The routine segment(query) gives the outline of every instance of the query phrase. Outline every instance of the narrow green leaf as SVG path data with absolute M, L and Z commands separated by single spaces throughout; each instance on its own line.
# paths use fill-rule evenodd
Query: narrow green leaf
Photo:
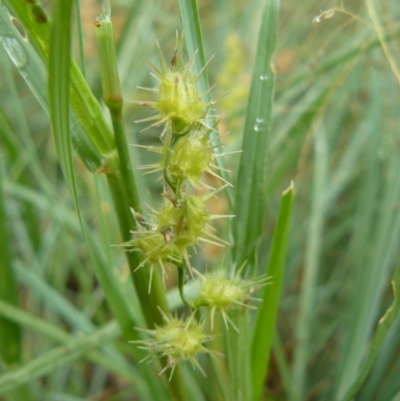
M 0 4 L 0 41 L 3 45 L 10 58 L 46 113 L 49 113 L 48 96 L 46 89 L 47 85 L 46 70 L 45 63 L 39 56 L 31 43 L 23 38 L 12 22 L 12 18 L 9 13 L 6 7 Z M 70 122 L 74 147 L 82 160 L 90 171 L 96 171 L 101 167 L 102 161 L 102 157 L 91 141 L 83 130 L 81 125 L 77 120 L 75 114 L 71 113 L 70 118 Z
M 313 73 L 314 79 L 321 76 L 326 75 L 334 69 L 339 66 L 343 67 L 347 63 L 352 62 L 358 58 L 370 52 L 380 45 L 380 40 L 375 34 L 370 31 L 365 31 L 363 30 L 351 38 L 347 43 L 343 43 L 338 50 L 329 55 L 321 59 L 321 63 L 317 65 Z M 310 73 L 309 64 L 307 67 L 295 74 L 290 82 L 287 86 L 293 86 L 310 79 Z M 394 29 L 386 30 L 382 37 L 383 40 L 388 42 L 395 41 L 400 35 L 400 27 L 396 26 L 392 28 Z
M 16 283 L 12 266 L 12 256 L 10 246 L 10 233 L 8 229 L 8 221 L 5 208 L 3 189 L 3 177 L 2 166 L 0 163 L 0 242 L 1 246 L 0 257 L 0 300 L 12 305 L 18 306 L 18 289 Z M 19 362 L 21 351 L 21 331 L 19 325 L 5 318 L 3 316 L 0 320 L 1 333 L 0 338 L 0 358 L 8 365 Z
M 243 148 L 236 186 L 236 192 L 234 210 L 236 217 L 233 221 L 232 227 L 234 242 L 232 252 L 234 260 L 237 266 L 241 266 L 247 260 L 251 267 L 255 267 L 256 249 L 262 233 L 266 201 L 268 150 L 272 115 L 274 80 L 274 72 L 271 66 L 271 60 L 275 50 L 278 9 L 278 0 L 264 1 L 264 7 L 259 34 L 255 61 L 247 109 L 242 148 Z
M 398 242 L 400 215 L 399 210 L 393 207 L 398 201 L 400 193 L 400 181 L 398 153 L 381 133 L 385 130 L 385 106 L 383 102 L 385 91 L 384 76 L 375 69 L 369 77 L 370 100 L 366 112 L 364 135 L 368 134 L 362 172 L 358 190 L 358 196 L 353 227 L 353 236 L 348 258 L 354 261 L 353 290 L 348 296 L 348 308 L 344 311 L 346 327 L 349 327 L 343 339 L 342 346 L 343 357 L 340 362 L 338 369 L 335 400 L 341 400 L 357 377 L 370 342 L 370 337 L 376 321 L 379 316 L 379 307 L 385 290 L 385 286 L 390 277 L 392 263 L 398 259 Z M 382 160 L 379 149 L 385 149 L 387 156 Z
M 185 36 L 185 40 L 189 56 L 192 57 L 197 51 L 197 54 L 194 60 L 193 71 L 195 74 L 199 74 L 206 64 L 203 45 L 198 9 L 196 0 L 179 0 L 179 6 L 182 26 Z M 211 94 L 209 90 L 209 84 L 207 70 L 204 70 L 200 76 L 197 84 L 199 92 L 204 94 L 204 101 L 207 103 L 212 102 Z M 228 177 L 225 171 L 225 164 L 223 156 L 216 159 L 217 165 L 222 169 L 219 173 L 224 180 L 229 181 Z M 220 143 L 217 133 L 213 132 L 211 136 L 215 145 L 219 145 L 214 148 L 215 153 L 222 153 L 222 149 Z M 233 204 L 233 198 L 230 190 L 224 190 L 231 208 Z M 210 126 L 214 126 L 214 122 L 212 118 L 208 123 Z
M 284 272 L 286 253 L 295 195 L 293 182 L 290 187 L 283 192 L 281 204 L 275 229 L 270 252 L 267 268 L 267 272 L 272 278 L 272 284 L 265 287 L 262 298 L 263 302 L 260 304 L 256 319 L 251 346 L 253 398 L 255 401 L 259 399 L 264 381 L 266 376 L 275 329 L 275 326 L 282 286 Z
M 84 237 L 99 280 L 106 294 L 115 315 L 122 327 L 124 332 L 128 337 L 132 336 L 132 328 L 133 324 L 127 304 L 112 272 L 105 264 L 105 259 L 90 232 L 81 214 L 78 198 L 72 157 L 72 153 L 68 120 L 69 102 L 69 65 L 70 57 L 69 53 L 70 45 L 70 8 L 72 0 L 60 1 L 54 6 L 55 14 L 51 37 L 49 60 L 49 93 L 51 117 L 56 146 L 61 166 L 73 197 Z
M 398 315 L 400 310 L 400 264 L 396 270 L 392 280 L 394 299 L 392 304 L 385 314 L 379 321 L 378 326 L 373 337 L 370 350 L 357 377 L 341 401 L 351 401 L 357 393 L 367 376 L 368 372 L 369 372 L 387 333 Z
M 314 153 L 315 157 L 311 212 L 308 230 L 304 267 L 304 273 L 301 290 L 299 304 L 299 314 L 296 329 L 296 347 L 294 356 L 293 371 L 293 387 L 295 391 L 292 399 L 298 401 L 303 400 L 304 396 L 307 374 L 307 363 L 311 345 L 312 322 L 317 280 L 320 264 L 320 259 L 322 247 L 322 236 L 326 211 L 325 197 L 324 197 L 328 173 L 328 147 L 325 130 L 319 119 L 315 127 L 314 134 Z
M 116 349 L 113 349 L 111 344 L 100 344 L 103 353 L 91 349 L 87 355 L 88 360 L 100 365 L 124 378 L 133 384 L 138 395 L 141 394 L 141 399 L 145 400 L 152 396 L 148 385 L 143 378 L 134 367 L 116 353 Z M 74 336 L 51 324 L 41 319 L 35 317 L 19 309 L 0 301 L 0 315 L 9 319 L 20 325 L 36 331 L 42 335 L 62 343 L 69 344 L 74 342 Z M 116 330 L 112 339 L 116 339 L 120 335 L 120 331 Z
M 131 312 L 128 303 L 117 280 L 112 271 L 106 264 L 104 255 L 91 234 L 81 214 L 77 193 L 73 164 L 68 119 L 69 98 L 70 28 L 70 16 L 72 0 L 65 1 L 60 0 L 54 4 L 54 12 L 55 16 L 50 37 L 49 70 L 49 93 L 51 116 L 57 150 L 62 168 L 73 197 L 83 233 L 96 274 L 103 289 L 112 310 L 126 338 L 133 340 L 138 339 L 138 332 L 133 330 L 134 325 L 134 316 Z M 154 386 L 154 372 L 146 365 L 141 365 L 142 372 L 152 384 L 151 388 L 155 397 L 167 397 L 164 386 Z M 135 256 L 131 266 L 137 266 Z M 141 354 L 142 350 L 135 349 L 136 354 Z M 129 207 L 125 207 L 125 213 L 129 213 Z M 147 291 L 143 287 L 141 291 Z M 115 203 L 121 206 L 120 202 Z M 160 313 L 159 321 L 162 318 Z M 147 298 L 142 297 L 142 301 Z
M 39 377 L 47 374 L 51 372 L 56 368 L 60 366 L 74 361 L 94 348 L 116 337 L 121 332 L 116 322 L 112 322 L 88 335 L 74 338 L 69 344 L 61 346 L 49 351 L 19 368 L 5 374 L 0 377 L 0 396 L 14 389 Z
M 103 115 L 100 105 L 93 95 L 87 83 L 79 69 L 73 61 L 71 61 L 71 106 L 78 120 L 93 143 L 98 151 L 107 159 L 115 148 L 114 139 L 110 129 Z M 33 12 L 33 8 L 38 5 L 27 2 L 22 2 L 18 0 L 9 0 L 18 20 L 20 21 L 27 32 L 31 40 L 33 40 L 42 58 L 46 62 L 49 57 L 49 36 L 50 26 L 54 26 L 49 18 L 43 10 L 44 20 L 38 22 L 37 17 Z

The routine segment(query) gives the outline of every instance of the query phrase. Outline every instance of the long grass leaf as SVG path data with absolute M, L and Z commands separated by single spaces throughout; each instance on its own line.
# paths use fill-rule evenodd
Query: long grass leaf
M 293 183 L 289 188 L 283 192 L 281 203 L 270 252 L 267 267 L 267 274 L 272 277 L 272 284 L 265 287 L 262 298 L 262 302 L 259 307 L 254 328 L 251 346 L 252 377 L 253 393 L 253 399 L 258 401 L 266 375 L 275 331 L 275 326 L 282 286 L 286 254 L 295 195 Z
M 2 166 L 0 163 L 0 242 L 1 246 L 0 259 L 0 300 L 14 306 L 18 306 L 18 292 L 12 264 L 12 255 L 10 245 L 10 235 L 7 222 L 8 222 L 5 206 L 3 190 L 3 175 Z M 0 320 L 1 333 L 0 338 L 0 359 L 7 364 L 18 363 L 21 355 L 21 330 L 19 325 L 5 318 L 3 316 Z
M 182 26 L 185 35 L 185 39 L 189 57 L 192 57 L 197 51 L 197 54 L 194 60 L 193 71 L 195 74 L 199 74 L 206 64 L 203 45 L 200 22 L 197 4 L 197 0 L 179 0 L 179 6 Z M 212 102 L 208 77 L 207 70 L 204 70 L 200 76 L 197 84 L 199 92 L 204 94 L 204 101 L 208 103 Z M 225 164 L 223 156 L 216 159 L 217 164 L 221 169 L 219 173 L 224 180 L 229 181 L 229 179 L 225 171 Z M 222 149 L 220 145 L 220 141 L 215 132 L 211 133 L 215 147 L 214 149 L 215 153 L 222 153 Z M 224 190 L 231 207 L 233 204 L 233 198 L 231 192 L 228 190 Z M 211 118 L 208 124 L 212 127 L 215 122 Z
M 356 272 L 354 276 L 354 289 L 349 298 L 349 307 L 347 311 L 346 322 L 349 328 L 343 344 L 343 356 L 338 373 L 338 383 L 336 387 L 336 399 L 341 400 L 357 376 L 366 352 L 373 327 L 378 318 L 379 307 L 385 286 L 390 276 L 390 268 L 394 260 L 398 246 L 396 242 L 399 234 L 399 224 L 400 214 L 397 209 L 392 206 L 396 204 L 400 191 L 400 180 L 398 155 L 392 148 L 383 134 L 385 123 L 383 116 L 383 77 L 376 72 L 371 75 L 370 86 L 371 100 L 368 106 L 366 125 L 369 138 L 362 177 L 359 188 L 358 205 L 354 228 L 355 233 L 349 255 L 355 262 Z M 382 161 L 378 151 L 380 147 L 386 149 L 387 157 Z M 383 167 L 387 172 L 380 171 Z
M 398 315 L 400 310 L 400 264 L 396 270 L 392 282 L 393 291 L 394 295 L 394 299 L 392 304 L 385 314 L 379 321 L 378 326 L 373 337 L 370 350 L 356 379 L 343 398 L 342 401 L 351 401 L 357 393 L 365 379 L 386 336 L 386 335 L 395 319 Z
M 299 314 L 296 331 L 296 345 L 293 368 L 293 387 L 295 391 L 291 400 L 304 400 L 307 372 L 307 364 L 311 343 L 313 308 L 315 300 L 315 292 L 320 262 L 320 258 L 322 247 L 322 236 L 326 211 L 324 201 L 324 196 L 328 172 L 328 152 L 326 136 L 321 120 L 318 121 L 321 123 L 315 126 L 314 137 L 315 160 L 311 212 L 306 249 L 305 262 L 305 268 L 300 297 Z
M 74 337 L 61 329 L 41 319 L 35 317 L 19 309 L 0 301 L 0 315 L 9 319 L 20 325 L 35 331 L 60 343 L 67 344 L 74 342 Z M 98 351 L 90 350 L 86 356 L 91 361 L 104 367 L 112 372 L 117 374 L 133 384 L 138 395 L 144 400 L 151 396 L 150 389 L 137 370 L 132 365 L 127 363 L 124 359 L 116 359 L 110 352 L 106 355 Z M 101 348 L 105 350 L 110 350 L 111 344 L 101 344 Z M 116 339 L 120 334 L 120 330 L 116 330 L 112 339 Z
M 46 113 L 49 113 L 48 105 L 47 82 L 45 63 L 39 56 L 30 42 L 23 38 L 12 22 L 12 18 L 7 9 L 4 5 L 0 4 L 0 40 L 12 61 L 38 101 Z M 70 118 L 70 122 L 74 147 L 82 160 L 90 171 L 97 171 L 102 165 L 102 157 L 93 144 L 84 132 L 81 125 L 77 120 L 75 114 L 71 113 Z
M 235 217 L 232 227 L 234 242 L 232 252 L 234 262 L 240 267 L 246 260 L 254 267 L 256 249 L 262 233 L 266 200 L 268 150 L 272 113 L 274 81 L 274 72 L 271 66 L 271 60 L 275 50 L 278 8 L 278 0 L 264 1 L 264 7 L 258 41 L 255 64 L 253 70 L 252 80 L 247 108 L 242 147 L 243 151 L 241 158 L 236 185 L 236 190 L 234 210 Z
M 22 385 L 51 372 L 58 367 L 76 360 L 94 348 L 109 341 L 114 338 L 121 332 L 116 322 L 112 322 L 92 333 L 84 336 L 75 338 L 69 344 L 58 347 L 29 362 L 23 366 L 13 371 L 3 374 L 0 378 L 0 396 Z
M 100 105 L 93 95 L 85 79 L 73 60 L 71 62 L 71 105 L 79 122 L 80 123 L 100 154 L 107 159 L 113 151 L 115 146 L 113 136 L 102 112 Z M 29 37 L 34 43 L 44 61 L 47 62 L 49 55 L 49 42 L 48 38 L 51 25 L 51 19 L 43 9 L 42 12 L 43 18 L 38 24 L 38 11 L 41 7 L 36 4 L 29 4 L 14 0 L 8 1 L 14 11 L 18 20 L 21 22 Z
M 107 265 L 100 249 L 91 234 L 81 214 L 77 193 L 72 157 L 72 153 L 68 120 L 69 100 L 70 24 L 71 4 L 72 0 L 57 2 L 54 7 L 55 16 L 50 39 L 49 68 L 49 93 L 51 116 L 57 150 L 65 177 L 72 193 L 84 237 L 98 278 L 106 294 L 107 299 L 116 318 L 119 323 L 124 334 L 128 338 L 134 340 L 138 338 L 138 333 L 132 330 L 134 318 L 128 306 L 126 299 L 121 291 L 121 287 Z M 156 397 L 167 397 L 162 386 L 150 386 Z M 142 365 L 141 368 L 149 382 L 153 382 L 154 376 L 148 366 Z M 138 354 L 142 352 L 136 350 Z

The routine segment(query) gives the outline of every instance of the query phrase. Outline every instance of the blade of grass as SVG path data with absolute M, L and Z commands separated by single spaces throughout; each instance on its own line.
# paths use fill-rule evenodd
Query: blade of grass
M 383 76 L 377 71 L 373 71 L 370 82 L 370 101 L 368 107 L 368 119 L 365 124 L 369 139 L 364 161 L 364 167 L 359 189 L 358 202 L 359 206 L 356 213 L 354 223 L 354 236 L 349 254 L 350 260 L 355 260 L 356 272 L 353 278 L 354 282 L 354 289 L 348 301 L 349 307 L 346 314 L 346 323 L 349 328 L 343 344 L 343 357 L 338 370 L 338 382 L 335 386 L 337 400 L 341 400 L 356 377 L 366 352 L 373 325 L 378 317 L 379 307 L 385 284 L 389 278 L 391 261 L 398 246 L 395 241 L 398 234 L 398 223 L 400 216 L 397 209 L 392 207 L 397 203 L 400 189 L 400 181 L 398 155 L 387 141 L 385 130 L 383 99 Z M 382 161 L 378 149 L 385 149 L 387 156 Z
M 71 6 L 72 0 L 55 2 L 54 11 L 55 16 L 50 37 L 49 68 L 49 93 L 51 117 L 57 151 L 62 169 L 72 194 L 86 244 L 98 278 L 107 296 L 108 301 L 115 316 L 126 338 L 137 340 L 138 336 L 137 332 L 132 330 L 134 319 L 127 304 L 127 300 L 121 292 L 121 288 L 107 265 L 100 249 L 95 242 L 82 216 L 78 199 L 72 157 L 72 153 L 68 120 L 69 102 L 70 28 Z M 142 365 L 142 370 L 147 376 L 149 382 L 154 382 L 153 373 L 148 366 Z M 151 387 L 158 398 L 163 393 L 164 387 L 152 385 Z
M 202 69 L 206 64 L 205 60 L 203 44 L 198 9 L 196 0 L 179 0 L 179 6 L 182 26 L 185 36 L 185 40 L 189 57 L 190 59 L 197 51 L 197 54 L 194 60 L 193 70 L 194 74 L 199 74 Z M 204 71 L 199 78 L 197 85 L 199 92 L 205 94 L 203 97 L 206 103 L 211 103 L 212 101 L 209 84 L 207 70 Z M 228 181 L 228 176 L 224 169 L 226 168 L 223 156 L 215 159 L 217 164 L 221 169 L 219 173 L 223 179 Z M 217 133 L 212 132 L 211 137 L 214 141 L 212 142 L 216 145 L 219 145 L 214 148 L 215 153 L 222 153 L 221 145 Z M 231 192 L 228 190 L 224 190 L 231 208 L 233 204 L 233 198 Z M 211 118 L 207 125 L 213 126 L 216 124 Z
M 114 338 L 120 333 L 120 327 L 114 321 L 88 335 L 74 338 L 69 344 L 61 346 L 49 351 L 15 370 L 4 374 L 0 378 L 0 395 L 3 395 L 12 390 L 39 377 L 49 373 L 58 367 L 76 360 L 94 348 L 109 341 Z
M 33 316 L 19 309 L 0 301 L 0 314 L 20 325 L 26 327 L 54 340 L 66 344 L 74 342 L 74 337 L 57 327 Z M 87 358 L 93 362 L 100 365 L 117 374 L 130 382 L 135 386 L 135 390 L 141 399 L 145 400 L 152 396 L 148 384 L 142 378 L 138 371 L 131 365 L 122 359 L 117 359 L 103 353 L 96 351 L 88 351 Z M 120 330 L 116 330 L 112 339 L 117 339 L 120 334 Z M 102 345 L 102 350 L 110 349 L 109 345 Z
M 70 26 L 71 0 L 63 2 L 58 2 L 55 8 L 55 19 L 50 37 L 49 74 L 49 93 L 51 117 L 56 146 L 63 172 L 73 197 L 84 237 L 88 245 L 89 252 L 94 265 L 98 267 L 100 281 L 105 291 L 108 295 L 108 299 L 117 318 L 123 328 L 124 333 L 128 335 L 132 333 L 132 321 L 126 303 L 117 287 L 115 280 L 111 281 L 100 250 L 96 245 L 88 230 L 81 214 L 76 187 L 76 183 L 73 165 L 68 116 L 69 110 L 69 72 Z
M 255 323 L 251 345 L 251 353 L 253 398 L 255 401 L 259 399 L 267 372 L 271 350 L 273 342 L 276 320 L 281 292 L 284 272 L 287 245 L 288 241 L 295 195 L 293 182 L 288 189 L 283 192 L 279 213 L 274 233 L 266 271 L 272 278 L 272 284 L 265 287 L 262 297 L 262 302 L 259 307 Z
M 307 364 L 310 347 L 312 320 L 312 313 L 315 300 L 315 295 L 322 245 L 323 230 L 325 215 L 325 190 L 328 172 L 328 151 L 324 128 L 320 119 L 318 124 L 314 127 L 314 138 L 315 160 L 311 212 L 306 249 L 305 261 L 304 265 L 305 270 L 301 288 L 298 320 L 296 326 L 296 347 L 294 355 L 293 374 L 293 387 L 295 390 L 291 400 L 296 401 L 304 400 L 305 392 L 307 372 Z
M 29 41 L 25 40 L 13 24 L 12 19 L 7 9 L 4 5 L 0 4 L 0 40 L 8 53 L 10 58 L 29 87 L 45 111 L 49 114 L 48 105 L 48 95 L 46 91 L 47 83 L 45 63 L 39 56 Z M 102 157 L 87 136 L 83 131 L 74 114 L 71 113 L 70 122 L 72 129 L 72 139 L 76 150 L 82 160 L 90 171 L 96 171 L 102 166 Z
M 2 166 L 0 162 L 0 242 L 1 246 L 0 259 L 0 300 L 14 306 L 18 306 L 18 290 L 12 267 L 12 256 L 10 246 L 10 237 L 7 225 L 8 221 L 5 206 L 3 190 L 3 177 Z M 0 338 L 0 359 L 9 365 L 19 362 L 21 354 L 21 329 L 19 325 L 5 318 L 3 316 L 0 320 L 1 333 Z
M 370 52 L 380 45 L 380 40 L 375 34 L 371 35 L 372 33 L 363 31 L 341 46 L 339 50 L 335 52 L 321 61 L 312 72 L 313 79 L 327 74 L 334 69 L 347 63 L 353 61 L 359 57 L 364 53 L 368 53 Z M 310 71 L 308 63 L 307 68 L 295 75 L 290 81 L 287 86 L 294 86 L 309 79 L 310 79 Z M 383 34 L 382 39 L 384 42 L 394 41 L 400 36 L 400 26 L 394 26 L 392 30 L 388 30 Z
M 375 0 L 367 0 L 366 2 L 368 13 L 373 23 L 374 29 L 379 40 L 382 49 L 386 57 L 386 58 L 390 65 L 392 72 L 396 78 L 398 83 L 400 84 L 400 70 L 395 58 L 390 50 L 386 39 L 385 39 L 382 26 L 383 26 L 382 18 L 379 14 L 378 7 Z
M 275 50 L 278 10 L 279 6 L 277 0 L 264 2 L 264 7 L 259 34 L 249 98 L 247 108 L 242 147 L 243 151 L 239 167 L 235 198 L 234 212 L 236 216 L 232 224 L 232 231 L 234 241 L 232 251 L 233 259 L 237 266 L 241 266 L 246 260 L 254 272 L 256 256 L 256 250 L 262 233 L 266 200 L 266 180 L 268 157 L 268 148 L 272 117 L 274 79 L 274 72 L 271 66 L 271 60 Z
M 115 145 L 112 133 L 105 119 L 99 104 L 93 95 L 87 83 L 79 69 L 73 61 L 71 61 L 71 106 L 74 111 L 79 122 L 80 123 L 100 154 L 106 159 L 105 165 L 108 158 L 112 158 Z M 6 2 L 9 3 L 26 31 L 29 35 L 30 39 L 34 41 L 42 59 L 47 63 L 49 56 L 49 35 L 51 23 L 51 19 L 46 15 L 45 20 L 38 22 L 32 10 L 37 4 L 32 4 L 15 0 L 10 0 Z M 107 163 L 111 163 L 108 167 L 113 168 L 112 159 Z
M 80 0 L 74 0 L 76 19 L 78 34 L 79 41 L 78 42 L 79 50 L 80 62 L 82 74 L 85 78 L 86 76 L 86 66 L 85 59 L 84 46 L 84 42 L 82 24 L 80 5 Z
M 373 337 L 370 350 L 356 379 L 342 399 L 342 401 L 351 401 L 355 396 L 366 378 L 369 371 L 386 336 L 386 335 L 395 319 L 398 315 L 400 310 L 400 264 L 396 270 L 392 280 L 394 299 L 392 304 L 385 314 L 379 321 L 378 326 Z
M 72 82 L 71 101 L 72 107 L 84 121 L 80 121 L 89 137 L 93 139 L 93 143 L 98 149 L 97 154 L 102 153 L 98 158 L 95 164 L 91 164 L 89 168 L 93 171 L 97 170 L 106 171 L 108 183 L 113 197 L 124 241 L 128 241 L 131 236 L 130 231 L 136 225 L 130 211 L 130 206 L 136 210 L 140 210 L 140 203 L 132 181 L 128 181 L 130 190 L 129 195 L 125 189 L 126 185 L 121 179 L 120 162 L 115 147 L 115 141 L 108 139 L 109 129 L 102 126 L 104 119 L 100 107 L 94 98 L 80 72 L 72 61 Z M 162 293 L 161 279 L 155 271 L 152 287 L 153 296 L 149 297 L 147 290 L 149 281 L 149 272 L 145 269 L 141 269 L 133 275 L 133 273 L 140 263 L 137 253 L 128 253 L 127 257 L 135 284 L 145 317 L 150 327 L 155 323 L 162 324 L 162 316 L 157 309 L 157 305 L 167 313 L 167 305 Z M 39 45 L 42 57 L 47 58 L 49 50 L 44 38 L 48 36 L 46 28 L 35 21 L 29 11 L 30 4 L 22 6 L 18 3 L 13 5 L 25 27 Z M 46 98 L 40 91 L 45 85 L 39 79 L 39 85 L 35 84 L 35 79 L 31 79 L 39 99 L 46 103 Z M 83 133 L 83 141 L 76 144 L 77 151 L 85 162 L 89 159 L 79 150 L 87 148 L 81 144 L 88 140 Z M 71 126 L 79 128 L 79 124 L 72 122 Z M 39 78 L 43 76 L 43 72 L 37 70 Z M 107 276 L 107 272 L 101 273 L 101 268 L 98 273 Z M 35 64 L 40 65 L 36 55 Z M 104 139 L 94 138 L 104 135 Z M 108 284 L 107 280 L 100 282 Z M 88 117 L 93 116 L 93 121 Z M 21 39 L 19 33 L 16 35 Z M 7 18 L 10 18 L 7 11 Z

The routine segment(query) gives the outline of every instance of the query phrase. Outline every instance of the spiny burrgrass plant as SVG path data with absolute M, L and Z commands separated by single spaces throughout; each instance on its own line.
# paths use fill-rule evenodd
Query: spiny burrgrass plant
M 376 0 L 334 4 L 332 9 L 321 10 L 318 0 L 306 0 L 299 6 L 275 0 L 198 2 L 194 0 L 113 2 L 113 19 L 109 2 L 104 2 L 102 15 L 94 22 L 93 2 L 54 0 L 49 9 L 38 1 L 0 0 L 0 197 L 0 398 L 7 400 L 61 400 L 80 399 L 232 401 L 247 400 L 398 401 L 400 389 L 396 357 L 399 353 L 399 236 L 400 162 L 397 130 L 399 69 L 395 43 L 399 36 L 397 2 L 378 5 Z M 294 193 L 292 184 L 282 193 L 292 178 L 300 190 L 289 242 Z M 209 65 L 204 53 L 216 55 Z M 208 78 L 218 86 L 211 91 Z
M 149 146 L 148 150 L 158 153 L 160 159 L 158 163 L 143 167 L 150 168 L 152 172 L 162 171 L 163 186 L 162 201 L 159 206 L 150 208 L 151 216 L 147 218 L 132 210 L 141 230 L 132 231 L 132 239 L 122 245 L 143 254 L 143 261 L 136 269 L 150 267 L 152 277 L 154 266 L 161 266 L 163 278 L 167 275 L 166 266 L 175 265 L 183 276 L 188 272 L 194 279 L 190 250 L 203 242 L 220 246 L 229 245 L 215 234 L 210 221 L 224 217 L 235 217 L 223 215 L 212 215 L 208 210 L 207 201 L 230 184 L 226 184 L 218 189 L 213 189 L 202 180 L 205 172 L 225 181 L 213 171 L 219 167 L 213 164 L 213 148 L 210 136 L 215 129 L 207 125 L 207 116 L 212 102 L 205 103 L 196 86 L 202 72 L 195 76 L 191 70 L 197 53 L 185 65 L 183 61 L 183 50 L 184 36 L 177 36 L 176 48 L 168 66 L 158 44 L 161 70 L 151 64 L 159 86 L 152 91 L 157 92 L 157 100 L 138 103 L 156 109 L 159 113 L 137 122 L 155 121 L 150 127 L 162 127 L 159 147 Z M 162 372 L 171 367 L 171 377 L 178 361 L 187 359 L 205 374 L 195 357 L 196 353 L 211 352 L 202 344 L 213 337 L 202 332 L 205 320 L 201 316 L 201 309 L 206 309 L 211 320 L 212 331 L 215 314 L 220 312 L 228 331 L 228 322 L 236 331 L 240 332 L 229 316 L 229 309 L 234 306 L 240 306 L 244 311 L 248 308 L 251 298 L 249 294 L 267 284 L 267 277 L 255 278 L 251 280 L 242 280 L 240 271 L 235 275 L 227 276 L 227 267 L 219 267 L 219 274 L 213 272 L 205 276 L 197 272 L 201 279 L 199 295 L 191 301 L 183 300 L 192 309 L 192 316 L 185 322 L 179 319 L 170 320 L 165 316 L 166 324 L 148 332 L 154 337 L 149 340 L 138 340 L 139 344 L 150 352 L 152 357 L 158 354 L 167 358 L 167 362 Z M 182 295 L 184 282 L 180 280 L 179 285 Z M 202 319 L 202 325 L 196 320 Z M 152 289 L 150 280 L 149 293 Z

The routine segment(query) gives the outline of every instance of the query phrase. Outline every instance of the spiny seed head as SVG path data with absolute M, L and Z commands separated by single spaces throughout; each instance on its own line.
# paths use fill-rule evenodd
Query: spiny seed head
M 165 145 L 162 166 L 167 169 L 167 172 L 174 182 L 182 182 L 186 179 L 195 187 L 202 186 L 200 182 L 200 176 L 207 171 L 211 171 L 210 165 L 214 157 L 209 140 L 209 130 L 201 129 L 198 131 L 192 131 L 190 135 L 182 136 L 172 149 Z
M 168 66 L 158 45 L 160 62 L 160 69 L 149 63 L 159 83 L 158 88 L 158 99 L 153 102 L 140 102 L 144 105 L 157 109 L 160 113 L 146 120 L 156 122 L 151 126 L 157 126 L 166 124 L 166 129 L 171 128 L 173 135 L 182 135 L 188 132 L 193 124 L 197 122 L 203 122 L 210 104 L 204 103 L 201 96 L 196 87 L 196 82 L 199 77 L 194 75 L 191 71 L 195 55 L 192 58 L 185 66 L 182 61 L 183 45 L 183 36 L 177 37 L 177 42 L 175 51 L 169 66 Z
M 221 312 L 227 328 L 229 322 L 237 331 L 237 329 L 227 314 L 227 310 L 234 308 L 255 308 L 248 303 L 252 300 L 258 300 L 251 295 L 254 291 L 267 284 L 269 279 L 266 275 L 253 279 L 245 280 L 240 277 L 240 271 L 236 274 L 230 277 L 226 277 L 225 273 L 221 270 L 209 275 L 203 275 L 196 271 L 195 272 L 200 278 L 200 292 L 198 296 L 193 302 L 196 307 L 204 306 L 209 308 L 211 317 L 211 326 L 213 326 L 213 319 L 216 311 Z
M 169 197 L 165 198 L 162 208 L 155 214 L 154 223 L 160 231 L 164 233 L 167 229 L 170 233 L 170 240 L 179 250 L 187 262 L 187 248 L 193 245 L 200 240 L 206 242 L 210 239 L 219 240 L 211 232 L 207 223 L 215 217 L 210 215 L 209 211 L 207 210 L 206 203 L 210 196 L 211 194 L 199 196 L 188 195 L 179 200 L 170 199 Z
M 138 267 L 142 267 L 147 261 L 151 266 L 160 265 L 165 275 L 165 263 L 168 262 L 181 264 L 183 259 L 188 267 L 191 268 L 188 252 L 188 248 L 195 245 L 198 241 L 211 242 L 222 247 L 225 243 L 217 237 L 211 232 L 212 228 L 207 223 L 211 220 L 221 217 L 232 217 L 230 216 L 220 216 L 210 215 L 207 209 L 206 204 L 207 200 L 218 191 L 215 191 L 206 195 L 199 196 L 187 195 L 181 199 L 176 199 L 168 194 L 164 194 L 164 201 L 160 209 L 152 209 L 152 221 L 149 223 L 145 222 L 141 230 L 132 232 L 132 239 L 122 245 L 127 247 L 142 251 L 144 255 L 144 261 Z
M 154 107 L 160 111 L 162 117 L 167 117 L 171 124 L 172 131 L 176 134 L 184 134 L 189 130 L 192 124 L 203 119 L 206 109 L 200 95 L 197 91 L 194 77 L 190 70 L 184 69 L 179 69 L 172 67 L 171 69 L 161 71 L 161 74 L 156 74 L 160 81 L 158 89 L 159 93 L 159 98 Z
M 158 264 L 160 260 L 163 261 L 174 258 L 174 249 L 166 244 L 164 237 L 161 232 L 153 231 L 142 231 L 134 234 L 134 238 L 132 240 L 124 244 L 131 246 L 136 249 L 142 251 L 144 255 L 144 259 L 151 264 Z
M 169 318 L 164 315 L 166 322 L 165 326 L 157 327 L 153 330 L 142 330 L 151 335 L 152 338 L 145 340 L 135 341 L 140 347 L 149 351 L 150 355 L 144 359 L 154 360 L 158 357 L 167 356 L 167 366 L 163 369 L 161 373 L 171 367 L 171 377 L 177 363 L 182 360 L 188 360 L 193 366 L 199 368 L 204 373 L 195 356 L 200 353 L 211 353 L 204 345 L 205 342 L 210 341 L 212 337 L 203 333 L 203 325 L 197 322 L 192 315 L 186 320 L 176 318 Z
M 242 304 L 247 295 L 247 289 L 241 285 L 241 283 L 236 280 L 232 280 L 228 278 L 215 276 L 209 276 L 204 279 L 201 284 L 200 295 L 203 302 L 210 306 L 214 307 L 219 310 L 224 309 L 236 304 Z

